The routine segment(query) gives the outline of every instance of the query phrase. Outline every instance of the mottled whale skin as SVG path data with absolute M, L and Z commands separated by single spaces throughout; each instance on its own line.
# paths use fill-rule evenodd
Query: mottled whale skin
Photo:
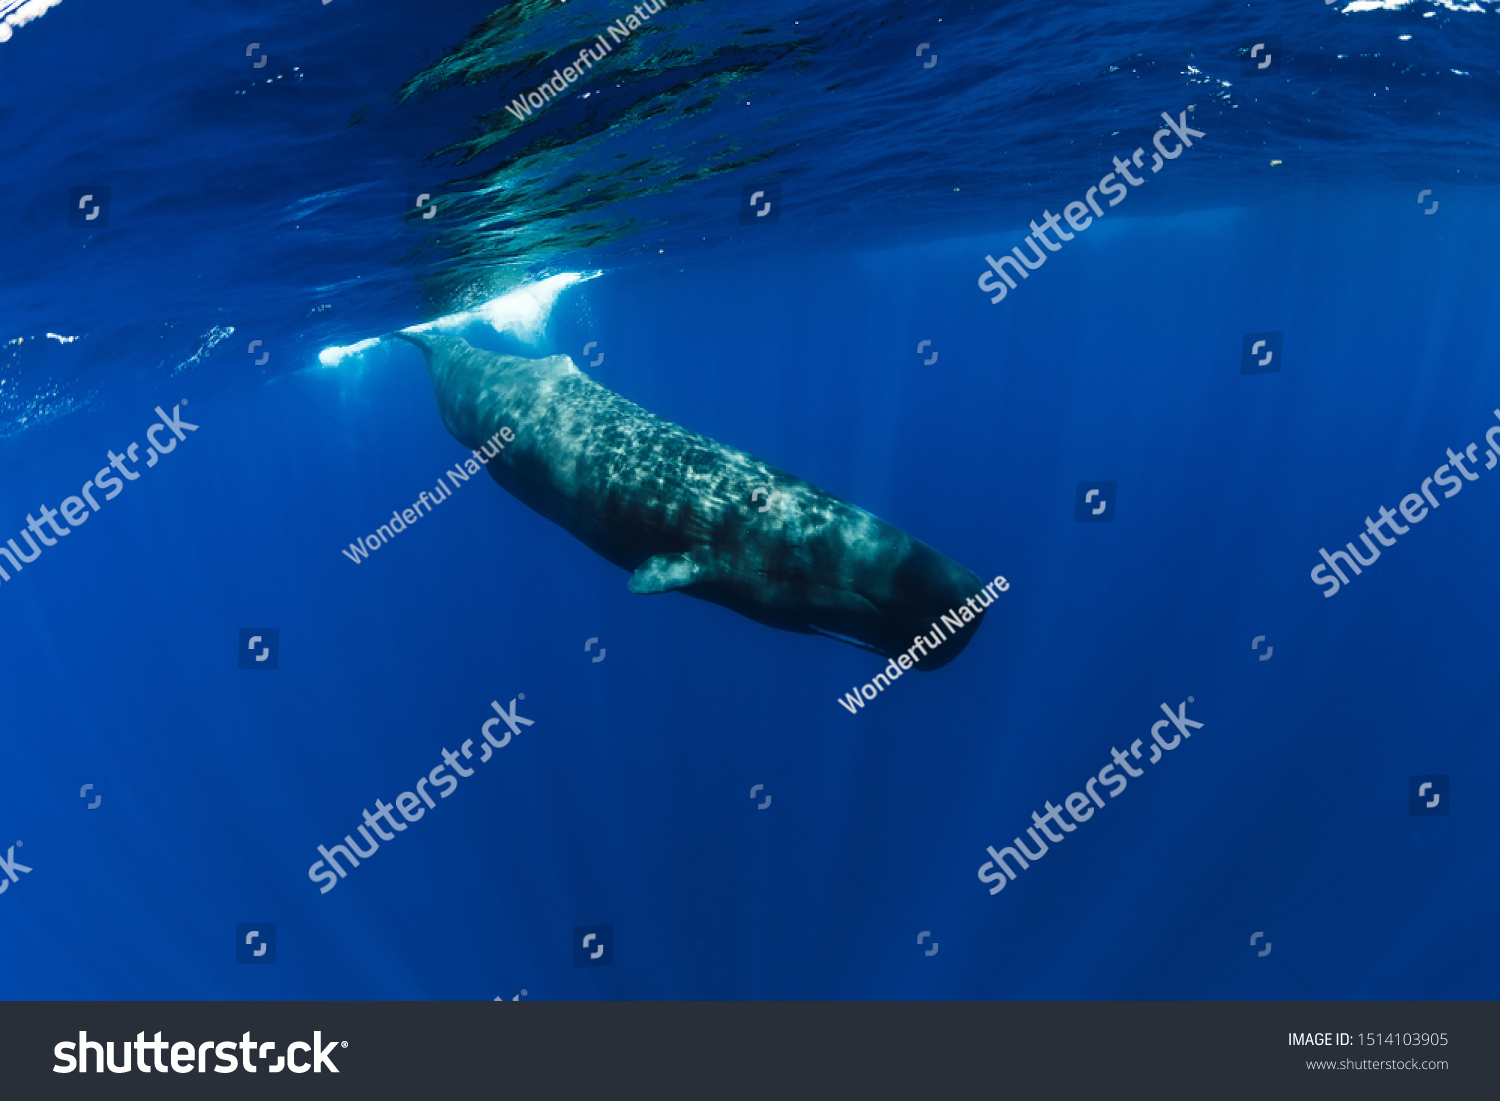
M 394 333 L 423 350 L 446 429 L 464 446 L 474 450 L 505 426 L 516 438 L 485 465 L 492 478 L 510 494 L 631 575 L 628 586 L 636 594 L 676 591 L 724 606 L 772 628 L 829 635 L 891 657 L 904 652 L 946 611 L 957 608 L 983 588 L 977 575 L 884 520 L 766 462 L 657 417 L 591 379 L 565 355 L 533 359 L 489 353 L 449 334 Z M 916 664 L 920 670 L 933 670 L 956 658 L 980 623 L 982 612 Z

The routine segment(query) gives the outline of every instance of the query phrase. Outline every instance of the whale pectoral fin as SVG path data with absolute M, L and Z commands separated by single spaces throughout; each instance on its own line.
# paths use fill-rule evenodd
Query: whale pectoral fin
M 704 567 L 685 554 L 667 554 L 651 557 L 633 573 L 627 585 L 633 593 L 645 595 L 667 592 L 683 588 L 698 580 L 705 572 Z
M 667 592 L 684 588 L 700 578 L 704 572 L 704 568 L 687 554 L 665 554 L 651 557 L 633 573 L 627 585 L 634 594 L 646 595 Z

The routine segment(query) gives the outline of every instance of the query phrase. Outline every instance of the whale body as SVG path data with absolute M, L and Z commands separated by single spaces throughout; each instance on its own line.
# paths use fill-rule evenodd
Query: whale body
M 890 523 L 764 461 L 657 417 L 590 378 L 565 355 L 528 358 L 489 353 L 449 334 L 394 333 L 424 351 L 444 426 L 460 443 L 474 451 L 506 427 L 515 437 L 484 464 L 501 488 L 631 575 L 627 586 L 638 595 L 676 591 L 726 607 L 775 629 L 827 635 L 893 658 L 911 649 L 915 637 L 974 596 L 980 612 L 915 663 L 917 669 L 933 670 L 956 658 L 978 626 L 988 601 L 978 576 Z

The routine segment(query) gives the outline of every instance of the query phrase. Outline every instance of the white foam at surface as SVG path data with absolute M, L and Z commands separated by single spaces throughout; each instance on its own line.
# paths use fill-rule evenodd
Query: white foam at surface
M 602 272 L 561 273 L 505 293 L 475 308 L 404 328 L 403 332 L 451 331 L 482 323 L 487 324 L 497 333 L 511 335 L 527 343 L 533 342 L 543 334 L 558 296 L 569 287 L 599 276 Z M 318 360 L 325 367 L 336 367 L 344 359 L 378 344 L 381 338 L 371 338 L 346 346 L 332 346 L 319 351 Z
M 0 43 L 9 41 L 14 33 L 13 29 L 24 25 L 38 18 L 47 11 L 61 3 L 61 0 L 0 0 Z
M 441 331 L 457 329 L 480 322 L 489 324 L 497 333 L 509 334 L 529 343 L 535 340 L 544 329 L 558 295 L 568 287 L 594 276 L 577 273 L 560 273 L 534 284 L 521 287 L 495 298 L 472 310 L 450 315 L 401 330 L 406 332 Z
M 1353 13 L 1382 10 L 1399 10 L 1412 4 L 1415 0 L 1354 0 L 1339 10 L 1343 13 Z M 1430 0 L 1434 5 L 1458 12 L 1483 12 L 1488 10 L 1483 3 L 1475 0 Z M 1495 0 L 1486 0 L 1492 4 Z
M 348 346 L 336 346 L 323 349 L 318 356 L 319 362 L 325 367 L 335 367 L 345 358 L 379 344 L 380 338 L 370 338 Z

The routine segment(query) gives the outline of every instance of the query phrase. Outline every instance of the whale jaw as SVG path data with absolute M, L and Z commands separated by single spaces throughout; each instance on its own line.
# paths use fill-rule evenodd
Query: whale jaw
M 941 668 L 956 658 L 968 644 L 986 614 L 982 610 L 969 622 L 938 645 L 936 649 L 929 648 L 928 653 L 915 667 L 920 671 L 932 671 Z
M 892 623 L 887 639 L 868 647 L 887 657 L 894 659 L 902 654 L 910 654 L 915 669 L 924 672 L 934 671 L 950 663 L 964 650 L 984 619 L 985 612 L 971 613 L 972 619 L 956 629 L 951 624 L 956 619 L 961 620 L 959 609 L 965 606 L 960 598 L 952 606 L 935 610 L 930 617 L 920 621 L 908 620 L 901 628 Z M 924 641 L 925 653 L 913 647 L 919 636 Z M 935 646 L 933 638 L 942 638 Z M 945 625 L 943 617 L 946 613 L 948 618 Z
M 928 672 L 944 667 L 963 651 L 985 617 L 984 607 L 969 611 L 970 619 L 963 622 L 963 612 L 971 598 L 983 605 L 983 584 L 976 574 L 919 540 L 893 528 L 885 537 L 890 542 L 887 551 L 867 556 L 883 567 L 861 579 L 860 592 L 879 617 L 863 631 L 849 631 L 871 643 L 880 652 L 892 658 L 909 651 L 918 670 Z M 918 636 L 926 641 L 926 653 L 912 649 Z

